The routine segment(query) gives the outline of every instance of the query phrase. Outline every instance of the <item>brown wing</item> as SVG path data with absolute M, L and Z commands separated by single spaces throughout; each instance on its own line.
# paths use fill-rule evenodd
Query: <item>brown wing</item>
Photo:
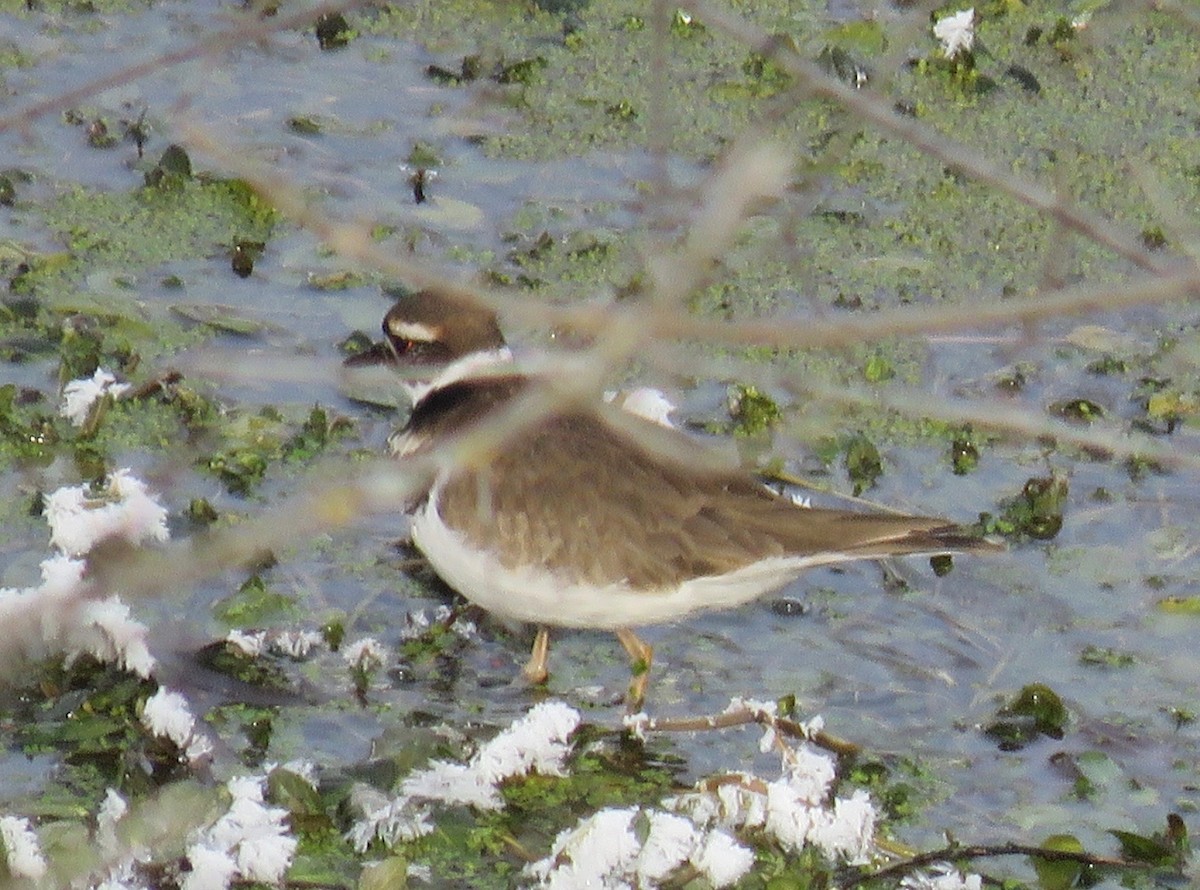
M 769 492 L 750 475 L 677 462 L 648 450 L 591 413 L 567 413 L 551 417 L 516 437 L 489 466 L 457 475 L 444 488 L 439 502 L 444 519 L 478 546 L 496 550 L 509 567 L 533 561 L 581 582 L 604 584 L 626 580 L 634 586 L 672 586 L 690 578 L 725 573 L 767 556 L 812 556 L 816 562 L 920 552 L 941 552 L 988 547 L 941 519 L 801 508 Z M 670 434 L 684 455 L 697 447 L 681 433 Z

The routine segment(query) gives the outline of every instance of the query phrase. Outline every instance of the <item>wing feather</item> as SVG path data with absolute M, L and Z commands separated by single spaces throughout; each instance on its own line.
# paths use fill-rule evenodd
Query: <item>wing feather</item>
M 486 467 L 458 473 L 444 485 L 439 500 L 443 518 L 475 546 L 495 551 L 509 568 L 534 561 L 570 581 L 604 585 L 624 581 L 635 587 L 670 587 L 691 579 L 734 571 L 767 556 L 802 556 L 814 564 L 909 553 L 935 553 L 992 547 L 942 519 L 803 508 L 771 492 L 748 474 L 681 462 L 645 448 L 592 413 L 570 412 L 551 416 L 519 434 Z M 696 445 L 680 433 L 673 433 L 685 461 Z

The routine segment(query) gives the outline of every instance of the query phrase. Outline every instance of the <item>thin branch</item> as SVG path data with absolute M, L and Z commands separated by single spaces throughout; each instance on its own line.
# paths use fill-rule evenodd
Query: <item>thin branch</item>
M 896 112 L 891 101 L 868 90 L 854 88 L 826 74 L 819 66 L 802 58 L 782 39 L 726 8 L 719 7 L 705 0 L 681 0 L 680 4 L 710 26 L 727 34 L 755 51 L 776 61 L 797 80 L 797 87 L 804 92 L 832 100 L 882 131 L 905 141 L 924 153 L 984 184 L 990 185 L 1101 244 L 1145 270 L 1159 272 L 1167 271 L 1171 265 L 1148 251 L 1135 235 L 1118 227 L 1099 214 L 1064 198 L 1036 181 L 1019 176 L 1006 167 L 991 161 L 965 145 L 940 135 L 933 129 Z
M 799 348 L 812 347 L 833 348 L 857 345 L 908 335 L 924 336 L 934 333 L 1020 324 L 1033 320 L 1085 313 L 1113 312 L 1134 306 L 1163 303 L 1200 295 L 1200 271 L 1193 267 L 1165 275 L 1149 275 L 1106 287 L 1083 285 L 1002 301 L 983 295 L 953 307 L 906 307 L 828 321 L 769 318 L 730 322 L 658 312 L 640 306 L 563 308 L 549 311 L 551 316 L 584 332 L 600 327 L 613 312 L 629 313 L 651 328 L 656 335 L 733 344 Z
M 718 714 L 679 718 L 658 718 L 645 715 L 637 715 L 629 720 L 639 732 L 696 732 L 723 729 L 752 724 L 773 728 L 788 737 L 811 742 L 822 748 L 840 756 L 854 756 L 861 752 L 861 746 L 821 730 L 812 731 L 800 722 L 781 717 L 773 716 L 760 709 L 744 707 L 722 712 Z
M 795 386 L 795 390 L 829 403 L 877 410 L 883 408 L 907 416 L 920 416 L 950 424 L 970 424 L 980 429 L 1032 439 L 1050 436 L 1059 444 L 1099 453 L 1106 458 L 1152 460 L 1165 467 L 1200 468 L 1200 453 L 1184 451 L 1178 439 L 1164 440 L 1099 422 L 1087 427 L 1078 426 L 1028 410 L 991 401 L 986 404 L 944 397 L 935 399 L 894 389 L 875 391 L 860 387 L 825 385 L 805 381 Z
M 217 157 L 221 165 L 262 193 L 281 213 L 318 237 L 340 255 L 365 262 L 377 271 L 401 279 L 412 286 L 460 293 L 523 321 L 568 328 L 582 335 L 596 335 L 618 321 L 653 338 L 666 337 L 738 345 L 757 345 L 790 348 L 820 347 L 831 348 L 874 342 L 888 338 L 1022 324 L 1035 320 L 1163 303 L 1200 295 L 1200 271 L 1193 267 L 1178 268 L 1168 275 L 1148 275 L 1110 286 L 1083 285 L 1001 301 L 988 297 L 949 307 L 905 307 L 881 311 L 867 316 L 841 317 L 827 321 L 769 318 L 730 322 L 684 315 L 675 306 L 665 307 L 634 301 L 613 305 L 554 306 L 517 294 L 463 282 L 422 262 L 402 258 L 371 239 L 369 223 L 337 223 L 303 199 L 300 191 L 281 177 L 228 148 L 202 128 L 184 125 L 182 136 L 191 147 Z
M 856 874 L 834 885 L 841 890 L 847 890 L 870 881 L 893 878 L 912 873 L 918 869 L 939 863 L 982 858 L 1021 855 L 1048 861 L 1075 862 L 1084 865 L 1144 871 L 1160 867 L 1153 864 L 1097 855 L 1084 852 L 1057 850 L 1039 846 L 1013 843 L 994 845 L 964 845 L 953 844 L 941 849 L 918 854 L 901 862 L 873 871 Z

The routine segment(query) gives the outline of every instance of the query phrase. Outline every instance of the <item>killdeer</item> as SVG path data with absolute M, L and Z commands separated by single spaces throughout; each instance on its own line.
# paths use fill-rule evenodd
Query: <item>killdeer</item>
M 809 567 L 898 555 L 1003 549 L 944 519 L 802 507 L 768 489 L 749 473 L 717 466 L 688 435 L 605 405 L 556 409 L 521 427 L 479 465 L 450 467 L 437 473 L 411 514 L 411 537 L 441 578 L 465 597 L 500 618 L 537 625 L 532 655 L 521 673 L 533 683 L 546 680 L 550 626 L 612 630 L 630 657 L 634 675 L 627 698 L 631 709 L 642 703 L 653 653 L 631 628 L 678 620 L 699 611 L 734 607 L 781 587 Z M 515 370 L 493 313 L 461 298 L 422 291 L 400 299 L 386 314 L 382 328 L 398 362 L 411 368 L 437 363 L 441 373 L 413 388 L 414 402 L 409 421 L 389 441 L 396 455 L 427 453 L 502 412 L 540 383 Z

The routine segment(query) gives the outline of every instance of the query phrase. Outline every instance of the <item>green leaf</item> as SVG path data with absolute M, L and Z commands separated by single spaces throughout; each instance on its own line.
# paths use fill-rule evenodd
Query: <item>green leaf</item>
M 1049 859 L 1031 856 L 1033 866 L 1038 876 L 1040 887 L 1044 890 L 1068 890 L 1076 885 L 1081 874 L 1083 865 L 1080 861 Z M 1057 852 L 1085 853 L 1083 845 L 1075 836 L 1067 834 L 1056 834 L 1046 838 L 1041 845 L 1045 849 Z

